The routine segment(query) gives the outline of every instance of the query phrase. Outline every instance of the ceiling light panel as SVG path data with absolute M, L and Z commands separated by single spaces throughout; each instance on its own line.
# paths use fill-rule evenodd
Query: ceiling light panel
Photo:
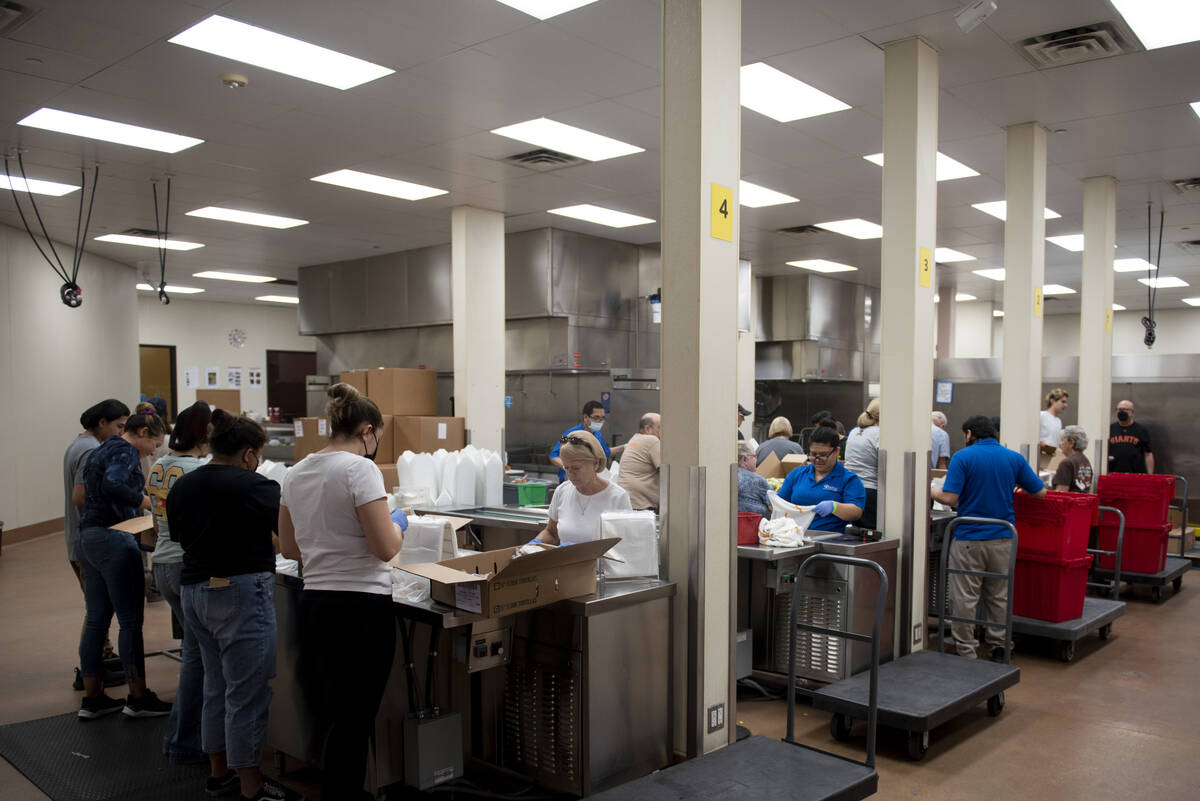
M 255 300 L 263 302 L 281 303 L 297 305 L 299 301 L 298 297 L 277 295 L 265 295 L 255 297 Z
M 180 240 L 174 240 L 123 234 L 107 234 L 95 238 L 96 241 L 152 248 L 161 248 L 174 251 L 189 251 L 204 247 L 204 244 Z
M 169 153 L 176 153 L 202 143 L 204 140 L 172 133 L 44 107 L 20 120 L 18 125 L 41 129 L 134 147 Z
M 1126 307 L 1120 304 L 1113 303 L 1111 307 L 1113 311 L 1125 311 Z
M 549 213 L 615 228 L 622 228 L 654 223 L 654 219 L 588 204 L 570 206 L 547 210 Z
M 1042 292 L 1044 296 L 1076 294 L 1076 290 L 1059 284 L 1047 284 L 1042 287 Z
M 503 4 L 523 12 L 540 20 L 545 20 L 550 18 L 596 2 L 596 0 L 497 0 Z
M 215 55 L 254 65 L 273 71 L 343 90 L 348 89 L 393 73 L 391 69 L 281 34 L 218 15 L 212 15 L 167 41 Z
M 1155 49 L 1200 40 L 1200 5 L 1193 0 L 1111 0 L 1112 4 L 1121 15 L 1147 50 Z
M 936 181 L 954 180 L 964 178 L 978 176 L 978 172 L 966 165 L 938 151 L 936 156 L 935 167 L 935 177 Z M 884 157 L 882 153 L 864 156 L 863 158 L 882 167 L 884 163 Z
M 492 133 L 519 141 L 554 150 L 591 161 L 599 161 L 644 152 L 644 148 L 546 118 L 539 118 L 494 129 Z
M 1194 297 L 1192 298 L 1186 298 L 1182 299 L 1183 303 L 1195 307 L 1200 306 L 1200 297 Z
M 1063 235 L 1046 237 L 1046 240 L 1062 248 L 1072 252 L 1082 252 L 1084 249 L 1084 238 L 1083 234 L 1073 234 L 1069 235 Z
M 1004 268 L 989 268 L 987 269 L 974 270 L 973 273 L 980 276 L 994 281 L 1001 282 L 1005 280 L 1006 272 Z
M 739 205 L 754 208 L 780 205 L 799 201 L 797 198 L 755 184 L 741 179 L 739 183 Z
M 821 223 L 816 223 L 816 227 L 861 240 L 881 238 L 883 229 L 880 225 L 858 218 Z
M 200 288 L 167 284 L 165 289 L 168 293 L 187 294 L 195 294 L 202 293 L 206 290 Z M 139 283 L 135 285 L 138 290 L 156 292 L 158 288 L 146 283 Z
M 940 247 L 935 249 L 935 262 L 940 263 L 951 263 L 976 260 L 976 257 L 948 248 Z
M 849 105 L 763 62 L 741 66 L 740 79 L 741 105 L 783 123 L 831 113 L 851 108 Z
M 187 212 L 188 216 L 231 222 L 278 229 L 286 229 L 308 224 L 307 220 L 233 209 L 209 206 Z
M 1200 118 L 1200 101 L 1189 104 L 1194 113 Z
M 446 190 L 439 189 L 405 181 L 353 170 L 345 169 L 314 177 L 312 181 L 413 201 L 447 194 Z
M 1189 286 L 1188 282 L 1173 276 L 1157 276 L 1159 277 L 1139 278 L 1138 282 L 1149 287 L 1169 289 L 1172 288 L 1181 288 Z
M 200 271 L 202 272 L 193 273 L 193 277 L 214 280 L 221 280 L 248 283 L 267 283 L 277 281 L 277 277 L 218 271 Z
M 1144 259 L 1138 258 L 1115 259 L 1113 263 L 1115 272 L 1141 272 L 1154 271 L 1158 268 Z
M 5 189 L 35 194 L 40 194 L 58 197 L 77 191 L 80 187 L 55 182 L 35 179 L 27 179 L 5 175 L 0 175 L 0 189 Z
M 992 311 L 992 316 L 998 318 L 1004 318 L 1004 311 L 997 309 Z
M 1006 220 L 1006 201 L 995 201 L 991 202 L 977 203 L 971 205 L 972 207 L 984 213 L 994 217 L 1002 221 Z M 1043 211 L 1045 220 L 1062 218 L 1060 214 L 1047 208 Z
M 822 273 L 831 273 L 857 271 L 856 267 L 822 259 L 810 259 L 808 260 L 788 261 L 787 265 L 799 268 Z
M 967 302 L 977 300 L 976 296 L 966 293 L 961 293 L 956 293 L 955 298 L 956 302 Z

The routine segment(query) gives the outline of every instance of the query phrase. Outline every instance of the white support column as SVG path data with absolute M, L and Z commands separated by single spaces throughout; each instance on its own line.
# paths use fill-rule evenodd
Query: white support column
M 1096 476 L 1107 470 L 1107 441 L 1112 405 L 1112 309 L 1114 285 L 1113 260 L 1115 240 L 1116 180 L 1109 176 L 1089 178 L 1084 181 L 1083 227 L 1084 241 L 1081 297 L 1079 382 L 1078 397 L 1073 399 L 1077 406 L 1079 423 L 1092 442 L 1099 443 L 1099 454 L 1090 443 L 1086 454 L 1092 461 Z
M 740 173 L 740 124 L 741 4 L 739 0 L 663 0 L 662 143 L 662 254 L 663 282 L 661 402 L 663 421 L 663 462 L 669 469 L 667 504 L 668 575 L 678 585 L 674 603 L 674 700 L 676 751 L 693 755 L 710 752 L 732 741 L 734 729 L 731 668 L 733 567 L 731 467 L 734 463 L 737 359 L 738 185 Z M 709 733 L 707 710 L 724 704 L 723 726 Z M 695 425 L 702 420 L 714 421 L 712 426 Z
M 939 282 L 938 291 L 940 301 L 936 303 L 937 311 L 937 327 L 936 354 L 937 358 L 954 358 L 956 349 L 957 333 L 957 303 L 955 299 L 957 294 L 956 283 L 953 279 L 943 279 Z
M 1006 163 L 1005 174 L 1007 213 L 1004 250 L 1005 283 L 1004 296 L 1004 347 L 1002 367 L 1000 442 L 1019 452 L 1027 445 L 1030 464 L 1037 470 L 1042 387 L 1043 297 L 1045 247 L 1046 129 L 1038 123 L 1026 123 L 1006 128 Z
M 452 306 L 455 415 L 463 418 L 475 447 L 500 451 L 503 447 L 505 372 L 505 280 L 504 217 L 503 213 L 464 206 L 452 208 Z
M 756 345 L 753 313 L 745 319 L 739 319 L 737 341 L 737 401 L 753 414 L 755 406 L 755 375 Z M 742 260 L 739 266 L 739 318 L 743 317 L 740 310 L 743 305 L 753 309 L 753 281 L 750 277 L 750 262 Z M 751 438 L 755 421 L 752 417 L 748 417 L 739 429 L 745 437 Z
M 935 178 L 938 120 L 938 55 L 928 44 L 916 38 L 885 45 L 883 146 L 884 150 L 882 220 L 880 397 L 886 411 L 881 427 L 880 448 L 886 452 L 886 485 L 881 492 L 884 505 L 880 511 L 884 532 L 901 539 L 901 580 L 896 590 L 897 645 L 901 652 L 920 649 L 924 642 L 928 495 L 927 465 L 931 445 L 930 418 L 933 401 L 934 308 L 937 188 Z M 904 493 L 906 457 L 908 453 L 915 471 L 911 498 Z M 942 298 L 942 304 L 953 303 L 953 298 Z

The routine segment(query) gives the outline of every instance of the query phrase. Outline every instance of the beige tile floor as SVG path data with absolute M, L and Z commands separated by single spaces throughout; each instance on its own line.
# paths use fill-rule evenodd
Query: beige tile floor
M 879 749 L 880 799 L 939 801 L 990 799 L 1101 801 L 1109 799 L 1159 799 L 1173 801 L 1200 797 L 1200 572 L 1185 576 L 1183 592 L 1157 606 L 1144 599 L 1130 599 L 1128 614 L 1114 624 L 1112 639 L 1102 644 L 1093 636 L 1081 642 L 1073 665 L 1054 661 L 1048 650 L 1019 649 L 1014 660 L 1022 669 L 1022 682 L 1007 693 L 1007 707 L 999 719 L 989 718 L 982 707 L 933 733 L 930 752 L 919 764 L 907 760 L 902 736 L 882 729 Z M 61 534 L 4 547 L 0 562 L 0 725 L 76 710 L 81 695 L 71 690 L 83 601 L 65 558 Z M 860 759 L 866 726 L 857 725 L 849 744 L 836 744 L 829 735 L 827 715 L 801 706 L 797 731 L 805 743 Z M 782 736 L 785 724 L 782 702 L 750 700 L 753 694 L 743 694 L 736 717 L 759 735 Z M 148 651 L 172 647 L 168 607 L 159 601 L 147 608 L 144 635 Z M 0 801 L 46 799 L 5 761 L 0 760 Z M 174 696 L 178 664 L 159 656 L 147 661 L 148 684 L 166 698 Z M 297 785 L 313 798 L 313 788 Z

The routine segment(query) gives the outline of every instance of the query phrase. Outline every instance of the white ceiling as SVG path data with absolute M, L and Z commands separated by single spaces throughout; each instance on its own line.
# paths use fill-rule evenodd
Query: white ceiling
M 546 208 L 590 202 L 659 218 L 660 0 L 603 0 L 542 23 L 493 0 L 154 0 L 21 0 L 39 13 L 0 43 L 0 147 L 23 149 L 30 177 L 77 182 L 80 165 L 101 161 L 101 179 L 90 235 L 154 225 L 150 180 L 173 174 L 172 235 L 204 242 L 205 249 L 169 255 L 168 280 L 208 287 L 202 298 L 245 301 L 262 290 L 190 278 L 201 269 L 260 271 L 294 279 L 297 267 L 448 242 L 451 206 L 467 203 L 505 211 L 509 232 L 552 225 L 636 243 L 657 242 L 658 225 L 615 230 L 546 214 Z M 1055 131 L 1049 142 L 1048 205 L 1064 216 L 1046 223 L 1047 235 L 1081 231 L 1082 178 L 1108 174 L 1118 178 L 1118 257 L 1146 256 L 1146 201 L 1168 210 L 1161 273 L 1182 276 L 1192 288 L 1159 292 L 1160 308 L 1183 308 L 1178 298 L 1200 294 L 1200 261 L 1173 243 L 1200 237 L 1200 196 L 1177 194 L 1166 181 L 1200 176 L 1200 121 L 1186 104 L 1200 99 L 1200 42 L 1038 72 L 1012 46 L 1030 36 L 1117 17 L 1108 0 L 999 0 L 1000 9 L 970 35 L 953 23 L 959 0 L 743 0 L 743 62 L 762 60 L 849 103 L 848 111 L 784 124 L 742 109 L 742 176 L 801 199 L 797 204 L 742 211 L 741 249 L 760 275 L 787 273 L 790 259 L 826 258 L 858 265 L 861 271 L 839 278 L 878 285 L 879 243 L 824 233 L 799 237 L 777 233 L 780 228 L 851 217 L 880 221 L 880 169 L 860 157 L 881 150 L 883 43 L 919 34 L 941 51 L 940 150 L 980 171 L 979 177 L 939 183 L 939 243 L 978 256 L 978 261 L 945 266 L 941 274 L 980 299 L 1001 299 L 1003 286 L 971 274 L 971 270 L 1002 265 L 1003 224 L 969 205 L 1003 198 L 1004 126 L 1034 120 Z M 396 73 L 344 92 L 167 43 L 167 39 L 215 11 L 388 66 Z M 543 115 L 636 144 L 646 153 L 542 173 L 501 160 L 531 147 L 489 133 L 489 129 Z M 173 156 L 15 126 L 17 121 L 44 105 L 203 138 L 205 143 Z M 346 167 L 445 188 L 447 195 L 411 203 L 315 183 L 310 177 Z M 187 217 L 183 212 L 205 205 L 222 205 L 307 219 L 312 223 L 286 232 Z M 51 233 L 61 241 L 73 238 L 77 195 L 37 199 Z M 1046 281 L 1079 288 L 1080 255 L 1047 246 Z M 155 251 L 88 241 L 87 251 L 158 273 Z M 1116 300 L 1132 309 L 1146 308 L 1146 291 L 1133 274 L 1117 274 Z M 217 77 L 232 70 L 251 78 L 247 89 L 226 90 Z M 0 194 L 0 222 L 21 226 L 8 192 Z M 1077 310 L 1078 295 L 1051 301 L 1050 312 Z

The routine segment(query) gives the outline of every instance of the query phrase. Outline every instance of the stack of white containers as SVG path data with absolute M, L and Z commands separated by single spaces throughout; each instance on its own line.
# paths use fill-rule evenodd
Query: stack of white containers
M 463 450 L 449 452 L 440 449 L 432 454 L 405 451 L 397 461 L 397 484 L 401 495 L 413 499 L 414 504 L 428 504 L 466 506 L 501 506 L 503 502 L 503 461 L 499 453 L 467 445 Z

